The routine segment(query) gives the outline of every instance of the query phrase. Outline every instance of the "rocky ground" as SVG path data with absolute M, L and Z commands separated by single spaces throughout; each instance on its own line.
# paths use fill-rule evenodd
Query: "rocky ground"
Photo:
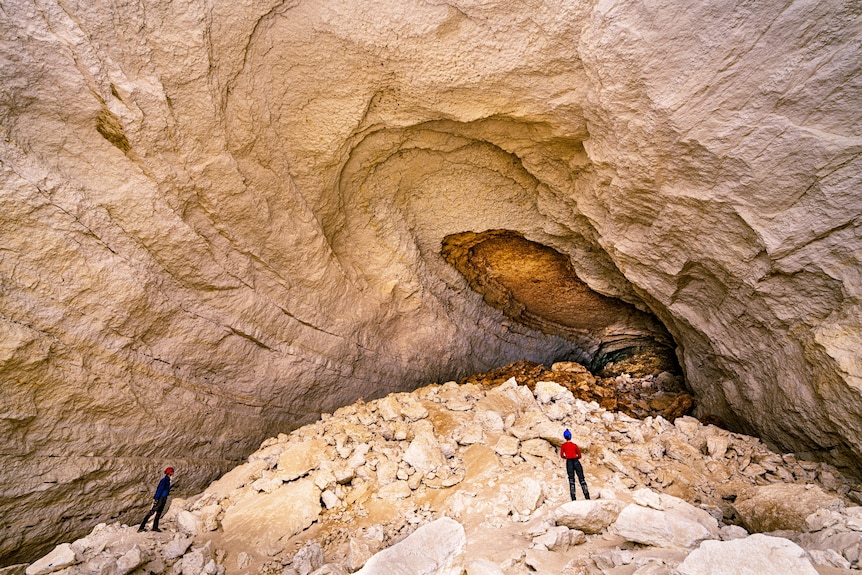
M 637 378 L 624 374 L 597 378 L 575 363 L 555 364 L 551 370 L 523 362 L 488 374 L 346 406 L 310 425 L 265 441 L 245 462 L 189 500 L 174 499 L 158 533 L 137 533 L 137 526 L 100 525 L 86 538 L 62 545 L 37 562 L 0 571 L 4 575 L 25 571 L 27 575 L 126 575 L 132 573 L 178 575 L 298 575 L 386 574 L 517 575 L 536 573 L 575 575 L 836 574 L 858 570 L 862 544 L 862 493 L 832 466 L 771 451 L 756 438 L 733 433 L 686 415 L 693 399 L 679 389 L 679 379 L 667 372 Z M 567 427 L 584 453 L 583 463 L 592 499 L 570 502 L 565 470 L 557 451 Z

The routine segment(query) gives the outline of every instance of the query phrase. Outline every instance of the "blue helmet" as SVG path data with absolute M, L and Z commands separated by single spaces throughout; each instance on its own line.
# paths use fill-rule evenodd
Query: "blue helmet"
M 572 437 L 572 435 L 569 429 L 566 429 L 563 434 L 563 436 L 566 440 L 570 440 Z

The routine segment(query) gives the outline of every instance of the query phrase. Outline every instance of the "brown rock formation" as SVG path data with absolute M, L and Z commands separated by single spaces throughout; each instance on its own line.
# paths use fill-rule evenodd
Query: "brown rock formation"
M 439 253 L 446 236 L 505 229 L 562 254 L 586 287 L 658 318 L 672 336 L 688 383 L 703 411 L 788 449 L 805 450 L 858 471 L 862 444 L 860 257 L 860 20 L 848 5 L 833 0 L 800 6 L 769 3 L 681 7 L 529 1 L 523 4 L 320 1 L 187 4 L 8 0 L 0 10 L 0 423 L 4 439 L 0 480 L 0 553 L 6 563 L 25 553 L 24 541 L 37 545 L 141 505 L 158 470 L 170 462 L 190 492 L 246 455 L 264 436 L 308 422 L 342 404 L 525 360 L 546 363 L 593 354 L 591 347 L 527 327 L 487 304 Z

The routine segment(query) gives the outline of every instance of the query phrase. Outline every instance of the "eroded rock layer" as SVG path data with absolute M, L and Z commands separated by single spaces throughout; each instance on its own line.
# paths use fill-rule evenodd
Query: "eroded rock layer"
M 151 488 L 141 480 L 171 461 L 193 462 L 184 477 L 190 492 L 245 455 L 267 434 L 308 422 L 339 405 L 524 360 L 546 363 L 584 353 L 580 343 L 530 329 L 487 304 L 439 253 L 444 237 L 506 229 L 567 256 L 577 277 L 596 292 L 655 315 L 672 336 L 688 383 L 705 412 L 793 451 L 807 451 L 858 471 L 862 444 L 860 258 L 862 111 L 858 9 L 844 1 L 671 6 L 528 0 L 518 4 L 489 2 L 214 1 L 210 3 L 8 0 L 0 8 L 0 412 L 4 462 L 0 475 L 0 554 L 78 531 L 107 515 L 120 513 Z

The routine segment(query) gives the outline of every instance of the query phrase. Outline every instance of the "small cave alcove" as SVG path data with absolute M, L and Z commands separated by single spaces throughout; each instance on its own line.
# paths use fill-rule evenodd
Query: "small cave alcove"
M 569 340 L 580 351 L 579 356 L 571 358 L 585 365 L 592 372 L 608 377 L 628 373 L 635 376 L 656 375 L 666 371 L 678 376 L 682 373 L 675 354 L 676 345 L 670 333 L 655 316 L 625 301 L 597 293 L 578 277 L 568 256 L 550 247 L 527 239 L 519 232 L 508 230 L 490 230 L 482 232 L 464 232 L 444 237 L 441 255 L 464 276 L 472 289 L 481 295 L 486 303 L 500 310 L 508 317 L 532 329 Z

